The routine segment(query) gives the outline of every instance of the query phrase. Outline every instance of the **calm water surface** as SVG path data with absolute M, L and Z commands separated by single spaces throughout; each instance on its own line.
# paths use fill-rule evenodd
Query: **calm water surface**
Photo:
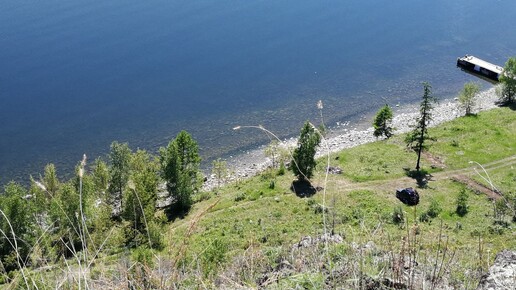
M 128 142 L 132 148 L 144 148 L 154 152 L 159 146 L 163 146 L 182 129 L 188 130 L 199 141 L 204 159 L 237 154 L 266 140 L 259 131 L 234 132 L 230 129 L 237 125 L 263 125 L 283 136 L 296 135 L 303 121 L 317 118 L 316 101 L 322 99 L 325 104 L 325 117 L 331 122 L 355 120 L 361 115 L 375 111 L 386 100 L 392 104 L 412 102 L 420 98 L 421 81 L 430 81 L 437 96 L 448 97 L 456 93 L 465 82 L 475 79 L 455 68 L 456 57 L 469 53 L 501 65 L 508 57 L 516 55 L 516 2 L 511 0 L 489 1 L 482 0 L 314 1 L 225 1 L 136 1 L 124 0 L 102 1 L 44 1 L 2 0 L 0 4 L 0 184 L 12 179 L 27 180 L 29 174 L 38 176 L 47 162 L 57 163 L 59 173 L 69 172 L 85 152 L 89 157 L 104 156 L 113 140 Z

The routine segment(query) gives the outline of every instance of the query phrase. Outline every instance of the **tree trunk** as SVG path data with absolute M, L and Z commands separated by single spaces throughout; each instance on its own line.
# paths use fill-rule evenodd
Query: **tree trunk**
M 420 170 L 420 160 L 422 149 L 422 144 L 420 144 L 418 151 L 418 157 L 416 167 L 416 171 L 419 172 Z

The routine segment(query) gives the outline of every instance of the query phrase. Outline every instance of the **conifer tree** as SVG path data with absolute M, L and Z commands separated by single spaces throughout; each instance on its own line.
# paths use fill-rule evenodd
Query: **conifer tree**
M 33 230 L 32 209 L 30 201 L 23 198 L 27 195 L 27 191 L 20 185 L 14 182 L 10 182 L 5 186 L 4 191 L 0 196 L 0 210 L 3 212 L 0 215 L 0 266 L 7 272 L 16 269 L 20 266 L 24 266 L 26 258 L 30 251 L 32 245 L 34 241 Z
M 199 174 L 199 168 L 201 159 L 198 153 L 198 146 L 196 141 L 192 138 L 190 134 L 185 131 L 181 131 L 174 140 L 171 140 L 166 148 L 160 148 L 160 156 L 161 172 L 162 178 L 167 182 L 167 191 L 175 201 L 176 207 L 183 211 L 188 211 L 192 203 L 192 194 L 198 190 L 201 184 Z
M 111 148 L 109 156 L 110 162 L 110 181 L 108 191 L 110 195 L 111 201 L 112 207 L 113 205 L 115 215 L 119 214 L 123 207 L 123 190 L 126 185 L 129 178 L 130 166 L 129 166 L 131 151 L 127 143 L 119 143 L 115 141 L 111 144 Z
M 381 108 L 377 113 L 374 120 L 373 124 L 374 130 L 373 135 L 378 138 L 383 135 L 387 138 L 391 138 L 393 129 L 390 125 L 392 121 L 393 117 L 393 113 L 391 108 L 387 104 Z
M 435 140 L 428 135 L 428 126 L 432 118 L 432 114 L 433 104 L 437 100 L 432 96 L 430 84 L 426 83 L 426 81 L 423 85 L 424 91 L 422 101 L 420 105 L 420 115 L 418 116 L 416 124 L 413 130 L 409 132 L 405 139 L 407 146 L 416 152 L 418 156 L 416 166 L 416 171 L 419 172 L 420 170 L 420 160 L 422 151 L 426 148 L 426 140 Z
M 131 155 L 131 175 L 128 184 L 129 191 L 126 195 L 124 210 L 124 220 L 129 221 L 132 230 L 130 235 L 125 238 L 131 246 L 137 246 L 141 244 L 151 242 L 149 246 L 158 246 L 148 239 L 149 235 L 149 225 L 153 220 L 157 197 L 157 189 L 159 181 L 158 176 L 159 165 L 158 161 L 145 150 L 139 150 Z
M 290 166 L 290 167 L 294 173 L 300 181 L 304 181 L 312 177 L 314 170 L 316 166 L 315 155 L 317 147 L 321 141 L 320 136 L 315 130 L 313 126 L 307 121 L 306 121 L 303 127 L 302 127 L 297 147 L 293 153 L 293 161 Z

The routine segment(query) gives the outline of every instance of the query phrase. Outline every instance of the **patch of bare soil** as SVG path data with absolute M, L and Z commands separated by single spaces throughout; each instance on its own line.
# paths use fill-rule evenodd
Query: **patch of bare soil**
M 465 175 L 461 174 L 452 177 L 452 181 L 453 180 L 462 184 L 463 184 L 469 189 L 477 193 L 478 194 L 483 194 L 487 195 L 489 199 L 496 200 L 501 197 L 497 192 L 493 190 Z
M 437 156 L 425 151 L 422 152 L 423 157 L 429 161 L 431 165 L 432 168 L 436 168 L 445 169 L 446 167 L 446 166 L 443 159 L 441 157 Z

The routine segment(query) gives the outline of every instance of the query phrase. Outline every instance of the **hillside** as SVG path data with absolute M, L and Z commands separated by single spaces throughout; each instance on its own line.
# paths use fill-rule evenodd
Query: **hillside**
M 407 150 L 402 135 L 333 153 L 319 160 L 316 174 L 311 183 L 320 190 L 310 198 L 299 198 L 289 190 L 293 177 L 289 171 L 279 174 L 277 169 L 270 169 L 250 179 L 240 180 L 209 192 L 197 193 L 196 201 L 187 216 L 162 224 L 163 245 L 160 251 L 145 248 L 123 249 L 116 247 L 117 229 L 105 229 L 106 245 L 102 245 L 88 267 L 80 266 L 83 256 L 78 254 L 72 259 L 25 271 L 25 276 L 41 288 L 72 285 L 75 289 L 83 276 L 82 287 L 89 288 L 264 288 L 279 289 L 306 288 L 310 289 L 333 288 L 371 289 L 412 288 L 474 288 L 498 251 L 516 248 L 515 216 L 513 211 L 516 201 L 516 117 L 513 110 L 505 107 L 450 121 L 430 130 L 430 135 L 436 138 L 423 158 L 424 180 L 418 183 L 410 170 L 415 166 L 416 154 Z M 418 207 L 406 207 L 395 196 L 396 188 L 415 187 L 422 198 Z M 462 192 L 467 196 L 467 213 L 461 217 L 456 211 L 458 195 Z M 327 165 L 342 168 L 343 174 L 324 175 Z M 11 285 L 25 285 L 22 276 L 10 275 L 15 278 Z M 484 179 L 491 179 L 496 191 Z
M 199 274 L 184 277 L 186 281 L 196 284 L 205 279 L 212 286 L 264 286 L 283 288 L 334 286 L 348 288 L 357 288 L 370 280 L 381 281 L 385 278 L 418 288 L 433 282 L 441 286 L 474 288 L 483 272 L 499 250 L 516 248 L 513 214 L 504 207 L 503 198 L 493 191 L 480 175 L 486 176 L 476 162 L 482 164 L 496 188 L 514 205 L 516 182 L 516 117 L 510 108 L 501 108 L 451 121 L 430 130 L 430 134 L 437 139 L 424 156 L 423 167 L 428 173 L 426 186 L 417 188 L 422 202 L 415 208 L 404 206 L 395 196 L 396 188 L 417 187 L 416 180 L 407 176 L 407 169 L 414 168 L 415 154 L 407 151 L 401 136 L 360 146 L 331 155 L 329 159 L 330 166 L 338 166 L 344 170 L 342 175 L 325 176 L 326 158 L 319 160 L 319 172 L 313 180 L 314 185 L 325 188 L 310 198 L 299 198 L 288 189 L 293 178 L 290 174 L 278 176 L 271 170 L 256 177 L 221 189 L 218 195 L 195 205 L 195 209 L 189 217 L 170 225 L 168 234 L 169 248 L 175 249 L 184 242 L 188 245 L 187 250 L 172 253 L 191 269 L 198 267 Z M 462 217 L 456 214 L 457 196 L 464 188 L 467 194 L 468 213 Z M 339 236 L 334 244 L 328 236 L 332 231 Z M 396 224 L 396 213 L 406 219 Z

